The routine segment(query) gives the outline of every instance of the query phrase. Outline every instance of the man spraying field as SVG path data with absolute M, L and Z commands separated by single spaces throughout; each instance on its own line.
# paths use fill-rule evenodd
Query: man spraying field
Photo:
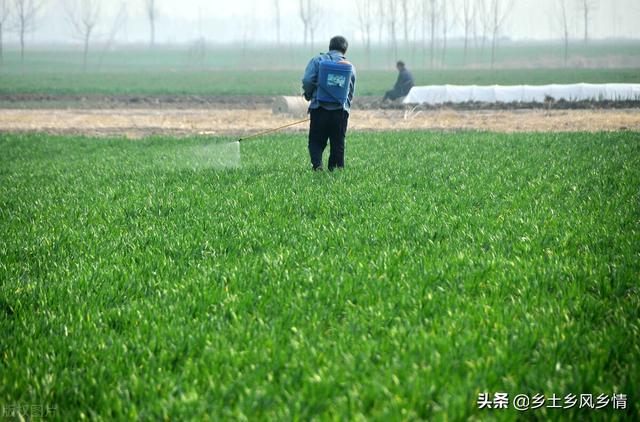
M 331 38 L 328 53 L 322 53 L 313 58 L 307 66 L 302 82 L 305 98 L 310 101 L 309 112 L 311 118 L 308 147 L 312 165 L 315 171 L 323 171 L 322 155 L 327 145 L 327 140 L 330 140 L 330 153 L 328 167 L 330 171 L 344 167 L 344 160 L 345 140 L 351 104 L 354 94 L 356 78 L 355 67 L 344 58 L 348 48 L 348 42 L 343 36 L 338 36 Z

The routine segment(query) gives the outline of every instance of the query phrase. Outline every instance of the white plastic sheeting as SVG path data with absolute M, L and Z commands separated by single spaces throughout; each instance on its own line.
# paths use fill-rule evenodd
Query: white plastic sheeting
M 555 100 L 578 101 L 590 100 L 595 101 L 609 100 L 614 101 L 640 100 L 640 84 L 583 84 L 557 85 L 543 85 L 537 86 L 527 85 L 505 86 L 496 85 L 490 86 L 483 86 L 471 85 L 467 86 L 447 85 L 426 86 L 414 87 L 404 99 L 404 104 L 427 104 L 434 105 L 448 103 L 480 102 L 489 103 L 511 103 L 515 102 L 534 103 L 543 103 L 546 97 L 551 97 Z

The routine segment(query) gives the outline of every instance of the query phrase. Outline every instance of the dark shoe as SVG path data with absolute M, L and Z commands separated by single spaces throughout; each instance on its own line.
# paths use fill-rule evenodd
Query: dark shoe
M 314 167 L 313 170 L 315 172 L 320 172 L 324 171 L 324 168 L 321 166 L 317 166 L 319 167 Z

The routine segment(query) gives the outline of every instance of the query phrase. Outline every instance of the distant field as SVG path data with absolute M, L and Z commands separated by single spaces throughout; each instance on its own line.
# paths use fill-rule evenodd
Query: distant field
M 101 51 L 97 45 L 90 55 L 87 71 L 83 72 L 81 54 L 74 48 L 27 51 L 25 64 L 21 65 L 17 51 L 11 50 L 5 53 L 5 62 L 0 68 L 0 95 L 15 94 L 92 94 L 113 95 L 122 94 L 145 95 L 159 94 L 180 95 L 293 95 L 299 93 L 302 71 L 314 51 L 290 47 L 258 49 L 254 48 L 208 47 L 203 51 L 186 48 L 140 49 L 124 49 L 112 51 Z M 398 56 L 404 58 L 414 72 L 417 84 L 515 84 L 640 82 L 640 42 L 622 42 L 618 44 L 595 43 L 589 46 L 576 45 L 568 68 L 563 68 L 563 60 L 558 61 L 560 49 L 557 45 L 508 44 L 499 50 L 496 70 L 489 70 L 485 52 L 480 49 L 471 51 L 465 68 L 462 48 L 456 45 L 450 49 L 443 63 L 440 52 L 433 71 L 424 66 L 430 62 L 420 46 L 399 49 Z M 359 70 L 358 95 L 381 95 L 394 84 L 396 76 L 394 69 L 395 58 L 388 49 L 375 49 L 368 57 L 356 44 L 349 56 Z
M 327 46 L 319 43 L 313 48 L 285 45 L 280 47 L 268 46 L 236 46 L 204 45 L 196 43 L 190 46 L 165 46 L 152 49 L 145 47 L 123 47 L 107 50 L 99 44 L 93 45 L 89 55 L 88 71 L 122 72 L 149 71 L 239 70 L 269 69 L 274 70 L 298 70 L 313 55 L 326 50 Z M 5 60 L 2 66 L 3 72 L 76 72 L 82 72 L 83 55 L 80 48 L 54 46 L 46 48 L 28 45 L 24 67 L 20 62 L 19 53 L 14 47 L 5 51 Z M 596 42 L 586 45 L 581 42 L 571 45 L 568 66 L 574 68 L 640 68 L 640 41 Z M 564 51 L 560 43 L 514 43 L 504 41 L 497 50 L 496 67 L 513 69 L 564 68 Z M 427 50 L 421 45 L 400 46 L 396 56 L 388 46 L 374 46 L 369 54 L 361 48 L 358 40 L 353 40 L 347 56 L 362 69 L 383 70 L 393 70 L 396 58 L 405 60 L 412 69 L 429 68 L 431 61 Z M 459 41 L 452 41 L 444 57 L 438 44 L 434 56 L 434 68 L 462 69 L 490 68 L 490 50 L 488 46 L 469 49 L 465 64 L 464 51 Z
M 242 144 L 242 167 L 221 169 L 157 166 L 159 157 L 172 164 L 188 148 L 226 142 L 222 139 L 97 139 L 0 134 L 0 393 L 0 404 L 37 404 L 56 407 L 54 419 L 151 420 L 314 420 L 468 420 L 499 419 L 640 420 L 640 288 L 640 140 L 637 133 L 506 135 L 490 133 L 363 133 L 348 138 L 346 172 L 313 174 L 308 169 L 305 139 L 301 134 L 270 137 Z M 483 391 L 550 395 L 627 393 L 628 410 L 594 410 L 477 411 L 476 399 Z
M 225 95 L 297 95 L 300 91 L 300 81 L 304 64 L 301 63 L 301 71 L 240 71 L 122 72 L 79 73 L 75 74 L 53 73 L 0 74 L 0 94 L 95 94 L 112 95 L 125 94 L 148 95 L 156 94 Z M 527 70 L 459 70 L 415 71 L 416 83 L 421 85 L 434 84 L 535 84 L 588 82 L 593 83 L 640 83 L 640 69 L 579 69 Z M 362 70 L 358 74 L 357 95 L 382 95 L 386 89 L 390 89 L 395 81 L 396 73 L 389 71 Z

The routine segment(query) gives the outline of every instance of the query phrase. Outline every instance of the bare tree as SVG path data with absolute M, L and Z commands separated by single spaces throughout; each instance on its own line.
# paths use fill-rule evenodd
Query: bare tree
M 384 34 L 386 9 L 385 4 L 386 0 L 377 0 L 377 7 L 376 14 L 378 30 L 378 45 L 382 45 Z
M 308 13 L 306 8 L 306 4 L 305 0 L 299 0 L 299 15 L 303 25 L 303 45 L 306 50 L 308 39 L 308 33 L 309 19 Z
M 473 16 L 472 31 L 473 33 L 474 47 L 477 51 L 480 45 L 479 39 L 480 37 L 480 26 L 481 28 L 480 20 L 481 20 L 480 16 L 480 12 L 481 8 L 479 4 L 479 0 L 474 0 Z
M 491 68 L 494 69 L 496 54 L 498 38 L 511 11 L 513 6 L 513 0 L 491 0 L 491 30 L 492 36 L 491 59 Z
M 321 20 L 322 10 L 315 0 L 300 0 L 299 4 L 300 8 L 300 16 L 304 29 L 304 36 L 303 40 L 305 49 L 309 40 L 310 40 L 312 50 L 314 46 L 314 36 Z
M 409 36 L 411 19 L 410 15 L 412 12 L 413 6 L 411 0 L 401 0 L 401 5 L 403 22 L 404 38 L 404 44 L 407 48 L 409 44 Z
M 481 52 L 484 54 L 485 49 L 488 38 L 491 31 L 492 23 L 492 0 L 477 0 L 478 14 L 477 25 L 480 32 L 481 38 L 480 47 L 481 45 Z
M 623 16 L 619 16 L 619 2 L 616 0 L 614 0 L 610 2 L 611 4 L 610 8 L 611 10 L 611 26 L 613 29 L 612 34 L 613 38 L 618 38 L 619 34 L 620 26 L 620 22 Z
M 597 9 L 598 5 L 598 0 L 578 0 L 578 7 L 581 12 L 583 17 L 584 33 L 584 43 L 587 44 L 589 39 L 589 28 L 591 16 L 593 12 Z
M 398 44 L 397 37 L 398 15 L 397 0 L 387 0 L 387 21 L 392 51 L 393 51 L 394 59 L 398 59 Z
M 474 27 L 476 18 L 476 9 L 472 0 L 462 0 L 461 10 L 462 16 L 461 15 L 462 24 L 464 32 L 464 64 L 467 64 L 469 44 L 470 38 L 472 34 L 472 31 L 476 31 Z
M 564 66 L 567 67 L 568 61 L 569 39 L 569 19 L 567 7 L 567 0 L 558 0 L 559 13 L 558 18 L 559 23 L 562 31 L 563 40 L 564 44 Z
M 442 27 L 442 54 L 441 61 L 443 66 L 445 61 L 448 45 L 448 36 L 449 32 L 455 24 L 455 20 L 450 17 L 448 7 L 448 3 L 444 0 L 441 5 L 440 16 L 441 23 Z
M 68 20 L 71 25 L 76 36 L 82 40 L 84 45 L 83 56 L 83 70 L 86 71 L 90 40 L 100 15 L 100 6 L 97 0 L 66 0 L 65 5 Z
M 127 3 L 123 0 L 115 17 L 113 22 L 106 42 L 100 54 L 98 65 L 99 70 L 102 66 L 103 60 L 106 53 L 108 51 L 112 48 L 114 42 L 117 35 L 126 24 L 128 18 Z
M 374 11 L 372 9 L 372 5 L 370 0 L 357 0 L 356 3 L 358 16 L 358 20 L 363 39 L 367 60 L 367 65 L 370 66 L 371 41 L 371 37 Z
M 311 46 L 312 51 L 315 47 L 315 35 L 316 31 L 320 25 L 323 17 L 323 10 L 320 5 L 314 2 L 314 6 L 311 10 L 310 18 L 311 17 L 309 26 L 309 30 Z M 310 2 L 312 0 L 306 0 Z
M 420 19 L 421 35 L 421 42 L 422 52 L 423 66 L 426 65 L 426 48 L 428 27 L 427 22 L 428 24 L 428 0 L 421 0 L 421 13 L 422 15 Z
M 244 19 L 242 25 L 242 38 L 241 45 L 242 55 L 243 61 L 246 57 L 250 41 L 253 37 L 255 33 L 255 12 L 252 10 L 250 13 L 250 17 Z
M 21 57 L 21 63 L 24 64 L 25 37 L 28 32 L 35 30 L 36 26 L 36 17 L 42 5 L 43 4 L 34 0 L 14 0 L 15 17 L 17 30 L 19 34 Z
M 429 39 L 430 45 L 429 50 L 430 64 L 430 68 L 433 69 L 435 64 L 436 29 L 438 14 L 438 4 L 437 0 L 423 0 L 423 51 L 426 46 L 426 33 L 428 27 L 430 34 Z
M 4 64 L 3 32 L 4 34 L 5 25 L 10 13 L 9 4 L 9 0 L 0 0 L 0 65 Z
M 274 4 L 273 2 L 274 8 L 275 17 L 276 33 L 276 41 L 278 46 L 280 45 L 281 41 L 281 17 L 280 0 L 274 0 Z
M 158 12 L 157 6 L 155 0 L 145 0 L 145 9 L 147 17 L 149 22 L 150 28 L 150 46 L 153 47 L 155 46 L 156 30 L 156 24 Z

